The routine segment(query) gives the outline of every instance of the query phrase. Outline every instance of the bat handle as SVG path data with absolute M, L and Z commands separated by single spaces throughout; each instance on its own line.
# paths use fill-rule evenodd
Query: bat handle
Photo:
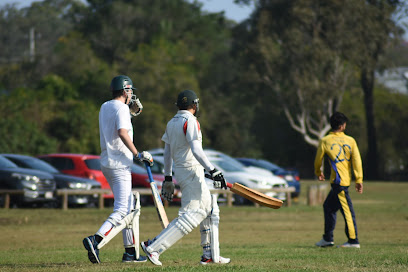
M 227 182 L 226 183 L 226 184 L 228 188 L 232 188 L 233 185 L 231 183 Z
M 150 183 L 153 182 L 153 178 L 150 166 L 148 162 L 145 162 L 145 164 L 148 176 Z

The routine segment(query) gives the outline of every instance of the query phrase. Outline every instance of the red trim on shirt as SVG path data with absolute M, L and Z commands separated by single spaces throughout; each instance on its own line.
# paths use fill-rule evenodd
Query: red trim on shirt
M 188 120 L 184 123 L 183 128 L 184 134 L 186 135 L 187 128 L 188 124 Z M 195 121 L 197 121 L 198 131 L 200 131 L 200 122 L 199 124 L 198 120 Z

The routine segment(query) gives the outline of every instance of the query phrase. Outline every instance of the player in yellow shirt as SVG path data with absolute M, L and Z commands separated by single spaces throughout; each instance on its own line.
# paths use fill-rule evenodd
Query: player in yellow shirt
M 330 122 L 332 130 L 329 134 L 320 140 L 314 163 L 315 173 L 320 181 L 324 181 L 325 177 L 321 168 L 324 155 L 327 155 L 331 165 L 331 174 L 330 179 L 331 185 L 331 189 L 323 205 L 325 222 L 323 238 L 315 246 L 325 247 L 334 245 L 333 232 L 335 228 L 337 211 L 340 210 L 345 220 L 345 232 L 349 241 L 337 247 L 345 247 L 360 248 L 357 233 L 357 227 L 353 205 L 348 191 L 352 178 L 352 174 L 354 174 L 355 180 L 355 188 L 358 193 L 363 193 L 363 174 L 361 156 L 356 141 L 351 137 L 344 133 L 348 119 L 343 113 L 337 112 L 330 117 Z

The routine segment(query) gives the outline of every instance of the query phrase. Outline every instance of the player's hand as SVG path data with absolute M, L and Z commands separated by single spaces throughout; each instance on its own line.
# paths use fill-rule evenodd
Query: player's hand
M 143 108 L 143 106 L 140 101 L 138 97 L 137 99 L 131 101 L 129 105 L 130 112 L 132 116 L 136 116 L 140 114 L 142 112 Z
M 140 161 L 142 162 L 144 161 L 148 162 L 150 166 L 153 166 L 153 159 L 152 155 L 148 152 L 146 151 L 142 151 L 144 152 L 138 153 L 138 155 L 134 158 L 136 158 Z
M 325 177 L 323 173 L 319 175 L 318 178 L 319 181 L 324 181 L 325 179 Z
M 172 177 L 170 176 L 165 176 L 165 180 L 163 181 L 162 186 L 161 194 L 165 200 L 169 201 L 170 203 L 173 199 L 173 198 L 175 186 L 172 180 Z
M 214 188 L 219 189 L 227 189 L 227 187 L 225 179 L 223 176 L 222 172 L 214 168 L 211 172 L 210 170 L 211 178 L 212 178 L 214 182 L 213 181 Z
M 355 186 L 357 192 L 361 194 L 363 193 L 363 184 L 361 183 L 356 183 Z

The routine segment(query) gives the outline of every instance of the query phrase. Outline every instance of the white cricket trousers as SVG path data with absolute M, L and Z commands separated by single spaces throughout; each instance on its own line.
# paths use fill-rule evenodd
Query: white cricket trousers
M 114 196 L 114 206 L 113 213 L 108 217 L 118 222 L 122 220 L 126 215 L 130 213 L 134 205 L 134 198 L 132 192 L 132 185 L 131 168 L 129 167 L 117 169 L 113 169 L 101 167 L 101 169 L 109 184 Z M 133 245 L 133 235 L 131 229 L 125 228 L 122 232 L 123 240 L 125 248 Z M 110 229 L 114 226 L 106 220 L 99 230 L 100 233 L 104 233 Z

